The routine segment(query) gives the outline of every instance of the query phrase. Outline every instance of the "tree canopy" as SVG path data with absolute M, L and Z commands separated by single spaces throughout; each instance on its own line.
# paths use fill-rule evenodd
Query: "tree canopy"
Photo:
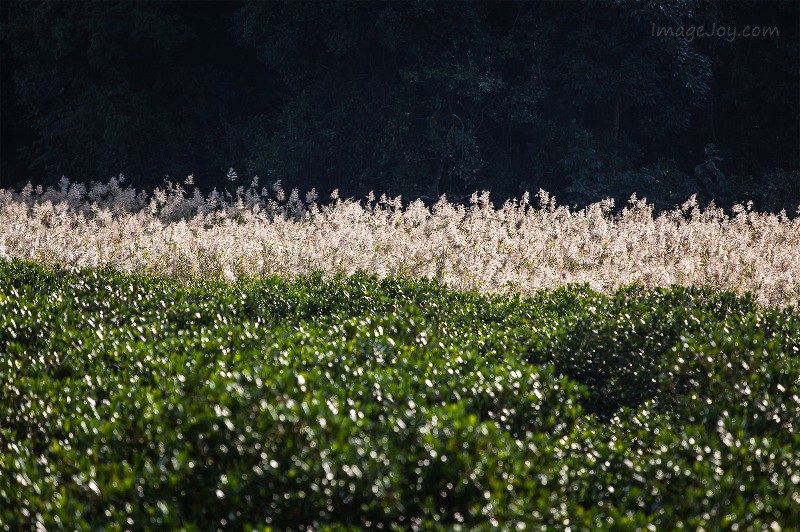
M 624 201 L 633 191 L 666 208 L 697 192 L 701 199 L 727 203 L 752 199 L 760 208 L 795 210 L 800 202 L 800 107 L 798 103 L 798 7 L 794 2 L 616 1 L 598 2 L 146 2 L 2 1 L 2 187 L 57 183 L 63 174 L 73 181 L 100 181 L 122 172 L 134 186 L 144 188 L 192 174 L 201 189 L 223 186 L 228 168 L 267 184 L 280 179 L 284 187 L 361 197 L 371 190 L 392 195 L 457 198 L 476 190 L 488 190 L 500 200 L 543 188 L 579 205 L 609 196 Z

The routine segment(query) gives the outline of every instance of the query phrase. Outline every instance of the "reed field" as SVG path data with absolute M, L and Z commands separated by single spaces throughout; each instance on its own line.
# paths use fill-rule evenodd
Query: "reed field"
M 109 266 L 126 273 L 166 276 L 180 280 L 255 278 L 276 275 L 291 278 L 322 270 L 327 275 L 363 271 L 380 277 L 433 278 L 456 290 L 493 294 L 515 292 L 528 295 L 538 290 L 585 283 L 602 294 L 636 282 L 646 287 L 693 286 L 737 293 L 751 292 L 762 305 L 783 306 L 800 303 L 800 217 L 754 212 L 746 205 L 736 205 L 729 216 L 713 205 L 701 209 L 693 197 L 670 211 L 654 215 L 652 206 L 633 196 L 629 204 L 614 214 L 611 199 L 572 211 L 541 190 L 532 201 L 528 195 L 495 208 L 487 193 L 474 194 L 467 205 L 449 203 L 444 195 L 431 209 L 418 200 L 404 205 L 402 199 L 370 196 L 363 201 L 341 200 L 335 192 L 327 205 L 319 205 L 314 190 L 301 199 L 296 189 L 286 196 L 279 183 L 259 191 L 257 180 L 230 193 L 190 194 L 180 185 L 169 184 L 148 194 L 123 187 L 123 176 L 90 188 L 62 179 L 60 190 L 27 187 L 20 193 L 0 190 L 0 258 L 15 258 L 71 268 Z

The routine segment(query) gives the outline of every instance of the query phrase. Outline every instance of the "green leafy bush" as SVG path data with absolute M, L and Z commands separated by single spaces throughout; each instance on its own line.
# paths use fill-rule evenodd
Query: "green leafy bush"
M 274 278 L 237 283 L 200 282 L 187 287 L 170 280 L 126 276 L 112 270 L 68 272 L 18 261 L 2 261 L 0 273 L 0 529 L 98 529 L 347 530 L 371 528 L 417 530 L 557 528 L 593 529 L 774 528 L 800 521 L 800 321 L 794 309 L 773 310 L 757 307 L 752 298 L 681 287 L 651 291 L 635 285 L 605 297 L 579 285 L 521 298 L 453 292 L 432 281 L 382 280 L 363 274 L 326 280 L 319 274 L 291 281 Z

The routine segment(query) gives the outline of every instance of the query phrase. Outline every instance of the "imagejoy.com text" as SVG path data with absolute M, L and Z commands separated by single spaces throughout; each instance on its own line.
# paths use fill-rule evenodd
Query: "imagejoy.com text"
M 666 36 L 683 38 L 686 42 L 691 42 L 697 37 L 710 37 L 723 38 L 732 43 L 736 38 L 763 37 L 780 37 L 778 27 L 745 26 L 740 31 L 738 27 L 718 26 L 715 22 L 709 29 L 705 26 L 680 26 L 676 27 L 668 26 L 657 26 L 653 22 L 651 32 L 651 36 Z

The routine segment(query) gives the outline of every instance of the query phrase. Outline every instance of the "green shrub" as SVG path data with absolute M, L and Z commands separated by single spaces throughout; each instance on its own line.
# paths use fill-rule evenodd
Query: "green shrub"
M 0 264 L 0 529 L 93 529 L 353 530 L 371 528 L 422 530 L 543 528 L 610 529 L 744 528 L 756 530 L 800 521 L 800 323 L 794 309 L 762 310 L 749 298 L 688 288 L 649 291 L 634 285 L 605 297 L 579 285 L 524 298 L 455 293 L 431 281 L 382 280 L 363 274 L 326 280 L 320 275 L 289 281 L 274 278 L 237 283 L 199 282 L 187 288 L 169 280 L 126 276 L 110 270 L 67 272 L 16 261 Z

